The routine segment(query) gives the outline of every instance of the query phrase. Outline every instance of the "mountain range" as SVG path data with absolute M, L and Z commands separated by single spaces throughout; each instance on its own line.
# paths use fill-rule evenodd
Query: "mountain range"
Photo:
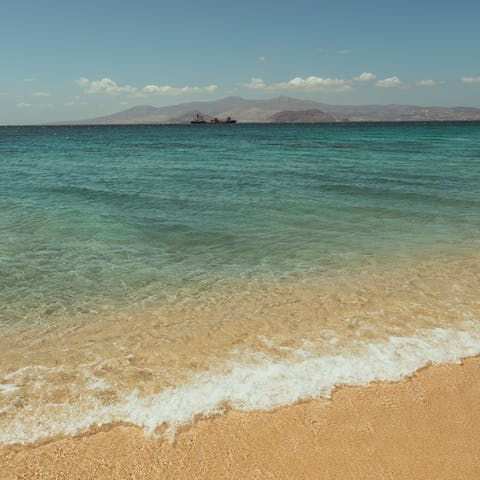
M 331 105 L 309 100 L 304 100 L 283 96 L 270 99 L 258 100 L 251 100 L 236 96 L 213 101 L 201 101 L 178 104 L 173 106 L 157 107 L 146 105 L 141 105 L 110 115 L 78 121 L 56 122 L 56 124 L 68 124 L 72 125 L 91 124 L 187 124 L 199 113 L 203 115 L 205 119 L 231 117 L 242 123 L 292 123 L 330 122 L 399 121 L 461 121 L 480 120 L 480 108 L 466 107 L 440 107 L 436 106 L 428 107 L 409 105 L 366 105 L 362 106 L 344 105 Z

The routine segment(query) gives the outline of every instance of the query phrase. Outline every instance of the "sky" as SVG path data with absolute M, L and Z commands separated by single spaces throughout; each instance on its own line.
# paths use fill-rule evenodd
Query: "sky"
M 178 0 L 174 2 L 158 0 L 81 0 L 0 0 L 0 124 L 25 124 L 89 118 L 121 111 L 136 105 L 164 106 L 196 100 L 211 100 L 233 95 L 256 99 L 283 95 L 335 104 L 406 104 L 480 107 L 480 2 L 476 0 L 298 0 L 292 1 L 272 0 Z

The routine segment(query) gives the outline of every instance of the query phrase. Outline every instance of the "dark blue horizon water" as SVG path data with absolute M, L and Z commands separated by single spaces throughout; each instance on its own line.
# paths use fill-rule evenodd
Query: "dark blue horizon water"
M 176 291 L 214 288 L 226 282 L 273 281 L 344 270 L 386 258 L 395 259 L 478 246 L 480 227 L 480 123 L 432 123 L 428 124 L 336 124 L 290 125 L 8 127 L 0 128 L 0 320 L 9 324 L 159 301 Z

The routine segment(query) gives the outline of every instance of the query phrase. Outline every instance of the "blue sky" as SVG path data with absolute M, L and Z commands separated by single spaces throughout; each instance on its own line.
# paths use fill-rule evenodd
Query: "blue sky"
M 159 106 L 194 100 L 209 100 L 235 94 L 249 98 L 269 98 L 281 95 L 312 99 L 332 104 L 407 103 L 411 104 L 480 107 L 480 2 L 471 0 L 450 1 L 412 0 L 261 1 L 218 1 L 206 0 L 169 2 L 148 0 L 84 0 L 80 2 L 68 0 L 3 0 L 0 4 L 0 40 L 2 48 L 0 82 L 0 124 L 31 123 L 86 118 L 115 112 L 140 104 Z

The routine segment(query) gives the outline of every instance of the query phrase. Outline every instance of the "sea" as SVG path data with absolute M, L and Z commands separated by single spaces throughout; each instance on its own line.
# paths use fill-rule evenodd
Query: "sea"
M 0 127 L 0 445 L 32 444 L 121 422 L 137 425 L 147 433 L 173 437 L 177 428 L 230 409 L 245 411 L 271 409 L 314 398 L 328 397 L 341 385 L 367 385 L 374 381 L 398 381 L 426 365 L 455 362 L 480 353 L 480 123 L 363 123 L 259 125 L 15 126 Z

